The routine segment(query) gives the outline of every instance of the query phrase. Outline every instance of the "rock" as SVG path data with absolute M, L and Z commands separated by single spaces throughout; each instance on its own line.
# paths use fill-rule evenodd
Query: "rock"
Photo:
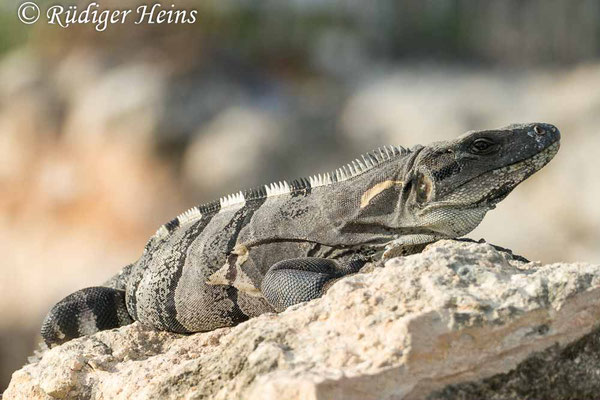
M 41 360 L 15 372 L 3 399 L 32 398 L 124 398 L 305 399 L 371 399 L 482 398 L 531 397 L 529 393 L 542 394 L 539 398 L 590 398 L 600 390 L 598 375 L 598 322 L 600 318 L 600 265 L 559 263 L 550 265 L 520 262 L 486 244 L 452 241 L 441 241 L 427 247 L 421 254 L 389 260 L 384 267 L 342 279 L 333 285 L 323 298 L 295 306 L 278 315 L 266 314 L 234 327 L 186 336 L 150 330 L 137 323 L 121 328 L 74 340 L 45 352 Z

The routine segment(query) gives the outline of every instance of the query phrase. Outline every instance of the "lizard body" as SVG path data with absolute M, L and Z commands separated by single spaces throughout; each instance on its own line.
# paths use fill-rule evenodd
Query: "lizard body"
M 265 312 L 280 311 L 293 304 L 319 297 L 333 280 L 358 271 L 365 263 L 380 258 L 414 253 L 427 244 L 443 238 L 457 238 L 473 230 L 490 210 L 520 183 L 551 160 L 559 149 L 560 131 L 549 123 L 510 125 L 501 129 L 469 132 L 456 139 L 407 149 L 392 146 L 384 147 L 332 172 L 289 182 L 285 181 L 238 193 L 189 210 L 161 227 L 148 242 L 140 258 L 101 286 L 83 289 L 68 296 L 52 308 L 42 325 L 42 336 L 48 345 L 58 344 L 79 336 L 127 324 L 135 320 L 158 329 L 184 333 L 210 330 L 239 323 Z

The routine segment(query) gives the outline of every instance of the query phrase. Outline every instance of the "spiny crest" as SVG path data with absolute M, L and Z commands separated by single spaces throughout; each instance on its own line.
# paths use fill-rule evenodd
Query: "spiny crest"
M 269 185 L 265 185 L 266 195 L 266 197 L 270 197 L 289 193 L 291 192 L 291 189 L 289 185 L 286 181 L 279 181 L 281 182 L 276 182 L 272 183 Z
M 180 226 L 190 221 L 198 220 L 202 217 L 202 213 L 199 207 L 196 206 L 189 209 L 172 220 L 165 224 L 160 227 L 155 234 L 156 237 L 160 239 L 165 237 L 171 232 Z
M 241 190 L 240 192 L 226 196 L 222 197 L 220 200 L 220 211 L 235 207 L 238 208 L 245 206 L 245 199 L 244 195 Z
M 388 145 L 363 155 L 351 162 L 331 172 L 317 174 L 307 178 L 294 179 L 290 184 L 286 181 L 276 182 L 256 188 L 222 197 L 219 201 L 215 201 L 194 207 L 181 214 L 176 218 L 160 227 L 155 235 L 160 239 L 166 236 L 183 224 L 201 219 L 203 215 L 208 215 L 230 209 L 243 207 L 248 201 L 259 200 L 275 196 L 309 190 L 312 188 L 329 185 L 336 182 L 346 181 L 398 156 L 408 154 L 410 151 L 400 146 L 394 146 Z
M 309 177 L 309 183 L 311 188 L 328 185 L 329 184 L 333 183 L 333 180 L 332 173 L 329 172 L 324 174 L 320 174 Z
M 406 154 L 410 151 L 400 146 L 390 146 L 382 147 L 374 151 L 365 154 L 351 162 L 329 173 L 316 175 L 310 178 L 311 187 L 324 186 L 336 182 L 341 182 L 347 180 L 363 173 L 384 162 L 388 161 L 397 156 Z
M 181 214 L 177 217 L 178 220 L 180 225 L 182 225 L 190 221 L 198 220 L 202 217 L 202 213 L 198 207 L 194 207 L 190 209 Z
M 215 201 L 201 205 L 193 207 L 182 213 L 172 220 L 160 227 L 156 232 L 154 236 L 159 240 L 164 238 L 180 226 L 186 223 L 198 221 L 204 215 L 212 214 L 220 209 L 220 202 Z
M 201 211 L 201 213 L 206 215 L 211 214 L 220 210 L 220 201 L 211 201 L 213 202 L 206 203 L 196 207 Z
M 167 228 L 166 229 L 166 225 L 167 224 L 163 225 L 155 232 L 154 237 L 160 240 L 160 239 L 164 238 L 169 235 L 169 232 Z

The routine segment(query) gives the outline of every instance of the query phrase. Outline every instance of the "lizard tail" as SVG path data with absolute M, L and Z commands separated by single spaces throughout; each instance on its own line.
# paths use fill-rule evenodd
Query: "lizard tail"
M 58 345 L 75 338 L 105 330 L 127 325 L 133 322 L 132 317 L 128 314 L 125 302 L 125 291 L 107 287 L 88 287 L 75 292 L 58 302 L 49 312 L 45 318 L 41 330 L 41 335 L 48 346 Z

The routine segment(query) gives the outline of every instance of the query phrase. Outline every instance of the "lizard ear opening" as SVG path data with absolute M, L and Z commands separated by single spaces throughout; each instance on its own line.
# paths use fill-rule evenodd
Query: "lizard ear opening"
M 431 179 L 424 174 L 420 173 L 417 178 L 416 185 L 416 198 L 417 202 L 421 204 L 430 200 L 432 196 L 433 191 L 433 187 Z

